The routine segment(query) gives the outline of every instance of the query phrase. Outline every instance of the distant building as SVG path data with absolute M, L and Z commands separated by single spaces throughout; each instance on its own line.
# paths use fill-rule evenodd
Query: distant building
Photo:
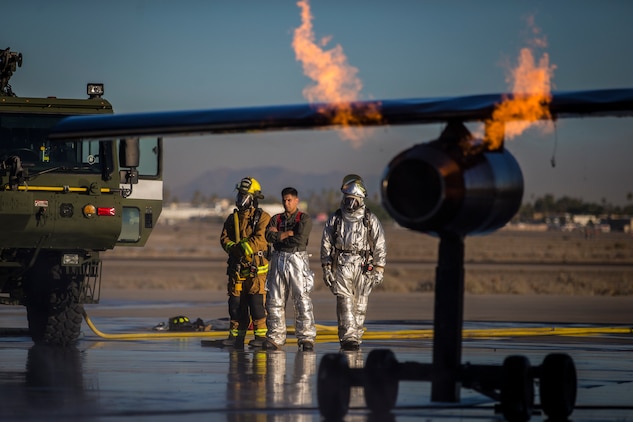
M 572 215 L 571 218 L 573 223 L 575 223 L 580 226 L 596 225 L 599 221 L 598 217 L 594 215 Z
M 620 232 L 631 233 L 633 226 L 633 219 L 629 216 L 609 216 L 609 217 L 602 219 L 602 223 L 608 225 L 613 232 Z
M 224 209 L 221 202 L 217 202 L 214 207 L 206 206 L 193 206 L 188 203 L 172 203 L 162 209 L 158 222 L 170 225 L 174 224 L 180 221 L 185 221 L 195 219 L 202 219 L 212 217 L 218 217 L 225 214 Z
M 224 219 L 228 214 L 232 213 L 235 206 L 233 201 L 226 199 L 218 199 L 215 203 L 195 206 L 189 203 L 171 203 L 162 209 L 158 222 L 161 223 L 171 225 L 178 222 L 196 219 L 215 218 Z M 284 209 L 282 203 L 274 203 L 270 204 L 266 203 L 259 206 L 271 216 L 279 213 L 283 213 Z M 299 209 L 307 212 L 307 203 L 303 201 L 299 203 Z

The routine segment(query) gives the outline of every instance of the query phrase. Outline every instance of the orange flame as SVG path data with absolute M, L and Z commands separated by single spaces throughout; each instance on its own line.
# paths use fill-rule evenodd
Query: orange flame
M 329 107 L 322 107 L 319 112 L 328 115 L 333 123 L 343 126 L 342 138 L 352 141 L 355 146 L 359 146 L 364 133 L 361 127 L 357 126 L 363 120 L 380 121 L 381 117 L 380 113 L 374 105 L 370 106 L 363 110 L 361 115 L 348 103 L 359 100 L 359 94 L 362 88 L 362 83 L 357 76 L 359 70 L 349 64 L 341 46 L 337 45 L 332 49 L 327 51 L 322 48 L 330 41 L 330 37 L 323 38 L 319 45 L 315 42 L 309 0 L 301 0 L 296 3 L 301 9 L 302 25 L 295 29 L 292 45 L 297 59 L 303 66 L 304 74 L 316 82 L 316 85 L 306 87 L 303 91 L 304 96 L 310 103 L 319 102 L 330 103 Z
M 512 88 L 512 96 L 504 98 L 503 102 L 496 107 L 491 119 L 485 121 L 485 135 L 484 140 L 491 150 L 499 149 L 503 145 L 504 136 L 510 139 L 521 134 L 530 127 L 535 125 L 546 131 L 552 130 L 550 109 L 549 104 L 551 100 L 551 81 L 555 66 L 550 66 L 548 53 L 544 53 L 537 64 L 530 48 L 523 48 L 520 53 L 517 67 L 513 69 L 507 79 Z M 536 38 L 532 41 L 535 47 L 545 47 L 547 43 L 544 38 Z M 536 35 L 540 31 L 534 27 L 531 17 L 528 22 Z

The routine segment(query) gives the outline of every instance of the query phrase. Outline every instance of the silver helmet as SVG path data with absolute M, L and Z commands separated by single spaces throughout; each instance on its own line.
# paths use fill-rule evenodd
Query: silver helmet
M 349 174 L 343 178 L 341 190 L 344 196 L 342 202 L 342 208 L 346 211 L 352 213 L 361 207 L 367 194 L 366 188 L 361 177 L 355 174 Z

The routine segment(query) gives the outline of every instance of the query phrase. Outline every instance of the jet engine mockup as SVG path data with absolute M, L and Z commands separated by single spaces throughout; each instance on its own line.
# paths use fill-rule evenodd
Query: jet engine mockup
M 402 226 L 418 231 L 440 236 L 444 233 L 462 235 L 487 233 L 504 226 L 516 213 L 520 207 L 523 193 L 523 179 L 520 167 L 514 157 L 503 148 L 492 151 L 486 150 L 482 141 L 474 138 L 461 123 L 450 124 L 438 140 L 416 145 L 396 156 L 388 165 L 383 176 L 382 191 L 383 204 L 392 217 Z

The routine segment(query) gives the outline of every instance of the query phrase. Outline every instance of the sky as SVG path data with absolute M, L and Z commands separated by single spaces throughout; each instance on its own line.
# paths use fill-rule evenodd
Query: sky
M 117 113 L 226 108 L 307 103 L 302 91 L 314 82 L 305 75 L 292 47 L 293 31 L 301 25 L 300 9 L 293 0 L 138 0 L 82 1 L 10 0 L 2 4 L 1 46 L 24 54 L 23 64 L 10 81 L 17 96 L 83 98 L 87 82 L 104 82 L 105 94 Z M 554 92 L 614 88 L 633 88 L 633 2 L 626 0 L 521 1 L 463 0 L 362 0 L 311 0 L 315 39 L 330 37 L 323 50 L 340 47 L 362 83 L 359 100 L 443 97 L 509 92 L 507 63 L 516 63 L 520 51 L 533 37 L 527 22 L 531 17 L 548 45 L 536 54 L 546 53 L 554 68 L 552 83 Z M 442 125 L 384 126 L 371 132 L 359 146 L 343 139 L 337 130 L 180 137 L 165 141 L 165 183 L 170 188 L 181 186 L 210 168 L 248 169 L 263 166 L 278 166 L 315 174 L 336 173 L 381 174 L 391 159 L 405 148 L 437 138 Z M 633 192 L 633 118 L 559 119 L 552 134 L 531 130 L 505 144 L 522 168 L 525 184 L 524 202 L 548 194 L 623 205 L 629 203 L 627 195 Z

